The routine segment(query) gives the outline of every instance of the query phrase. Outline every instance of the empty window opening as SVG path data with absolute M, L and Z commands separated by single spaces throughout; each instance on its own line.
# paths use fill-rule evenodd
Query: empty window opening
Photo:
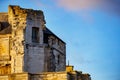
M 58 64 L 60 64 L 60 55 L 58 55 Z
M 39 28 L 35 27 L 32 27 L 32 42 L 39 42 Z

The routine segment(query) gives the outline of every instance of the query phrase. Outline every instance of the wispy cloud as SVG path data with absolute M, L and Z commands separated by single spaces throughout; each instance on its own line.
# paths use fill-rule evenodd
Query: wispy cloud
M 66 10 L 80 12 L 88 12 L 92 10 L 101 10 L 105 12 L 108 12 L 109 14 L 113 13 L 119 15 L 120 15 L 120 0 L 52 0 L 46 1 L 52 4 L 49 4 L 47 3 L 43 0 L 33 0 L 35 1 L 31 0 L 35 3 L 36 3 L 36 5 L 40 6 L 44 7 L 42 6 L 49 8 L 47 7 L 52 7 L 53 6 L 55 9 L 55 5 L 54 7 L 53 4 L 55 4 L 60 7 L 65 9 Z
M 120 14 L 120 1 L 118 0 L 54 0 L 58 6 L 68 10 L 75 11 L 86 11 L 91 10 L 98 9 L 109 12 Z
M 58 0 L 56 1 L 59 6 L 69 10 L 77 11 L 80 10 L 87 9 L 87 10 L 93 7 L 94 6 L 96 6 L 96 2 L 95 1 L 97 0 Z
M 120 0 L 51 0 L 47 1 L 41 0 L 35 0 L 33 1 L 37 6 L 42 7 L 49 9 L 54 9 L 58 7 L 63 8 L 63 9 L 68 11 L 77 12 L 80 17 L 82 17 L 82 19 L 88 23 L 94 23 L 94 17 L 91 12 L 91 11 L 95 10 L 97 11 L 101 11 L 105 12 L 109 14 L 116 15 L 120 16 Z

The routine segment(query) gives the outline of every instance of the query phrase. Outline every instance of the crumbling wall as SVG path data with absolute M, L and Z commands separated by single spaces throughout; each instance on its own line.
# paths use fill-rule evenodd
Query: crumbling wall
M 8 13 L 2 12 L 0 12 L 0 22 L 8 22 Z
M 11 33 L 10 24 L 8 22 L 8 13 L 0 13 L 0 34 L 6 34 Z M 10 29 L 8 30 L 9 29 L 5 30 L 3 29 L 8 28 Z
M 26 20 L 27 14 L 25 10 L 20 8 L 19 6 L 9 6 L 8 11 L 9 9 L 8 14 L 8 20 L 11 26 L 12 30 L 12 34 L 11 39 L 12 37 L 11 42 L 11 46 L 10 50 L 11 48 L 10 52 L 12 57 L 11 58 L 11 63 L 12 73 L 18 73 L 23 72 L 23 68 L 24 66 L 23 62 L 24 50 L 24 30 L 26 26 Z
M 30 80 L 69 80 L 69 75 L 65 72 L 44 72 L 46 73 L 36 74 L 31 74 L 30 76 Z
M 91 78 L 89 74 L 82 74 L 82 80 L 91 80 Z
M 8 16 L 8 20 L 11 25 L 12 29 L 11 50 L 10 52 L 12 57 L 11 60 L 12 66 L 11 64 L 12 69 L 12 73 L 18 73 L 26 71 L 32 73 L 40 72 L 44 71 L 44 54 L 43 47 L 44 47 L 42 44 L 42 48 L 41 45 L 42 43 L 43 45 L 43 34 L 42 29 L 44 26 L 45 22 L 44 18 L 43 13 L 42 11 L 38 10 L 27 9 L 21 8 L 18 6 L 9 6 Z M 32 37 L 31 39 L 32 33 L 32 27 L 37 27 L 39 30 L 39 39 L 38 43 L 36 43 L 32 42 Z M 35 65 L 37 66 L 34 66 Z
M 37 73 L 45 71 L 45 69 L 44 64 L 45 64 L 44 60 L 45 56 L 44 51 L 43 36 L 43 30 L 45 22 L 43 12 L 39 10 L 26 9 L 27 11 L 27 18 L 26 20 L 27 24 L 25 32 L 25 51 L 24 58 L 24 62 L 25 68 L 24 66 L 25 71 L 29 72 L 30 73 Z M 38 33 L 36 34 L 33 34 L 33 28 L 37 28 Z M 37 35 L 37 42 L 34 42 L 33 39 L 34 37 L 31 37 L 34 35 L 35 36 Z
M 5 75 L 0 75 L 0 80 L 30 80 L 30 77 L 28 73 L 19 73 L 15 74 L 11 74 Z
M 45 30 L 46 29 L 45 24 L 44 16 L 42 11 L 38 10 L 27 9 L 21 8 L 18 6 L 9 6 L 9 10 L 7 15 L 8 19 L 5 17 L 6 21 L 10 24 L 11 29 L 12 33 L 11 31 L 10 47 L 11 65 L 11 72 L 14 73 L 18 73 L 26 71 L 27 72 L 31 73 L 35 73 L 47 71 L 65 71 L 66 60 L 65 43 L 56 36 L 55 36 L 51 31 L 52 35 L 49 35 L 46 40 L 48 42 L 47 45 L 45 44 L 43 40 L 45 35 L 44 34 L 43 30 Z M 33 42 L 32 38 L 34 38 L 33 35 L 33 28 L 37 28 L 38 30 L 38 40 L 37 42 Z M 4 31 L 8 29 L 4 29 L 3 33 Z
M 36 73 L 45 71 L 45 66 L 43 65 L 47 64 L 45 62 L 45 58 L 44 47 L 45 47 L 43 43 L 43 30 L 45 25 L 44 25 L 45 23 L 44 16 L 42 11 L 38 10 L 27 9 L 21 8 L 18 6 L 9 6 L 8 16 L 8 20 L 10 24 L 12 29 L 11 48 L 10 52 L 12 57 L 11 56 L 11 61 L 12 73 L 17 73 L 26 71 L 27 72 L 32 73 Z M 34 27 L 38 28 L 39 31 L 38 32 L 39 34 L 38 35 L 39 41 L 38 42 L 34 42 L 32 41 L 32 37 L 31 37 L 33 33 L 32 30 L 33 26 Z
M 11 66 L 10 62 L 11 58 L 10 53 L 10 35 L 0 35 L 0 75 L 3 74 L 10 74 L 11 72 Z
M 65 48 L 66 50 L 66 44 L 55 36 L 54 35 L 50 35 L 52 36 L 49 36 L 48 41 L 49 49 L 46 47 L 45 51 L 48 51 L 47 56 L 48 54 L 47 58 L 48 70 L 49 72 L 49 70 L 54 72 L 55 71 L 65 71 L 66 65 L 66 53 Z

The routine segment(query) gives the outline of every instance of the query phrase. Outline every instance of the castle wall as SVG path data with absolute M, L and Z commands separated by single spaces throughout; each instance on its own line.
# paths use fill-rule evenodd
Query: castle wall
M 57 37 L 52 33 L 47 40 L 48 40 L 47 46 L 44 42 L 43 39 L 45 35 L 44 36 L 43 31 L 45 28 L 45 22 L 43 12 L 39 10 L 25 9 L 21 8 L 18 6 L 9 6 L 8 17 L 9 24 L 10 24 L 12 29 L 11 40 L 11 46 L 10 50 L 11 60 L 11 72 L 14 73 L 18 73 L 26 71 L 27 72 L 31 73 L 35 73 L 47 71 L 64 71 L 65 69 L 65 61 L 66 57 L 65 47 L 65 43 L 64 43 Z M 52 35 L 54 36 L 51 36 Z
M 10 35 L 0 35 L 0 62 L 2 60 L 3 61 L 8 60 L 6 61 L 10 60 Z
M 5 74 L 10 74 L 11 72 L 11 62 L 10 59 L 11 61 L 10 50 L 10 35 L 0 35 L 0 75 Z
M 88 74 L 82 74 L 81 72 L 75 71 L 68 72 L 62 71 L 64 72 L 44 72 L 35 74 L 25 73 L 16 73 L 5 75 L 0 75 L 0 80 L 91 80 L 90 75 Z
M 8 26 L 8 13 L 1 13 L 0 11 L 0 30 L 2 30 L 6 27 Z
M 45 62 L 44 61 L 45 54 L 44 53 L 43 37 L 43 33 L 42 31 L 44 24 L 44 20 L 43 16 L 44 18 L 42 11 L 40 11 L 28 10 L 27 21 L 26 19 L 27 23 L 26 23 L 27 25 L 25 31 L 25 50 L 24 59 L 25 63 L 24 61 L 25 71 L 26 71 L 30 73 L 36 73 L 43 72 L 45 68 L 44 67 Z M 37 31 L 39 32 L 36 33 L 35 34 L 33 28 L 37 28 Z M 36 38 L 37 36 L 37 40 Z M 33 39 L 34 38 L 36 39 Z
M 19 7 L 20 6 L 16 6 L 12 7 L 14 6 L 9 6 L 8 17 L 8 21 L 11 26 L 12 30 L 11 43 L 11 48 L 10 52 L 11 56 L 11 72 L 14 73 L 18 73 L 23 72 L 23 68 L 24 66 L 23 62 L 24 52 L 24 43 L 23 45 L 24 41 L 24 30 L 26 26 L 26 16 L 27 16 L 26 12 Z
M 8 13 L 2 12 L 0 12 L 0 22 L 8 22 Z
M 45 21 L 44 20 L 43 12 L 39 10 L 38 12 L 38 10 L 26 9 L 21 8 L 18 6 L 9 6 L 8 16 L 8 20 L 11 26 L 12 26 L 12 30 L 11 49 L 10 54 L 11 52 L 11 67 L 12 67 L 11 69 L 12 73 L 18 73 L 26 71 L 32 73 L 36 73 L 44 71 L 44 51 L 43 47 L 44 49 L 43 42 L 43 34 L 42 29 L 44 25 Z M 34 42 L 33 39 L 34 38 L 36 38 L 35 35 L 36 34 L 35 31 L 33 35 L 33 29 L 34 27 L 37 28 L 38 32 L 38 42 Z
M 39 45 L 38 47 L 29 47 L 27 51 L 28 51 L 26 55 L 25 56 L 26 61 L 25 59 L 26 63 L 24 64 L 26 65 L 26 69 L 25 70 L 30 73 L 37 73 L 45 71 L 44 70 L 44 63 L 45 65 L 44 60 L 44 51 L 42 47 L 41 49 Z
M 45 22 L 43 12 L 39 10 L 25 9 L 18 6 L 9 6 L 9 10 L 8 13 L 0 13 L 0 80 L 91 80 L 90 75 L 88 74 L 82 74 L 82 72 L 76 71 L 74 71 L 72 66 L 67 66 L 67 71 L 66 68 L 66 44 L 58 37 L 47 28 L 46 29 Z
M 65 72 L 44 72 L 46 73 L 35 74 L 31 74 L 30 77 L 31 80 L 71 80 L 69 78 L 69 74 L 68 74 Z
M 48 58 L 47 62 L 48 66 L 48 72 L 49 70 L 52 71 L 65 71 L 66 63 L 66 50 L 65 52 L 66 47 L 65 43 L 64 43 L 55 36 L 52 35 L 51 37 L 50 35 L 48 41 L 49 49 L 44 50 L 49 52 L 46 54 L 48 55 L 47 60 Z
M 0 80 L 30 80 L 29 74 L 27 73 L 16 73 L 18 74 L 13 73 L 15 74 L 2 75 L 0 75 Z

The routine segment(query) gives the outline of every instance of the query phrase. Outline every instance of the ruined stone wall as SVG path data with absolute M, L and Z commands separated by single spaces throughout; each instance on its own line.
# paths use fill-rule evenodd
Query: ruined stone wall
M 72 68 L 74 67 L 70 66 L 69 67 L 67 71 L 65 71 L 66 67 L 66 46 L 65 42 L 64 42 L 48 29 L 45 26 L 45 22 L 43 12 L 39 10 L 25 9 L 18 6 L 9 6 L 9 10 L 8 13 L 0 13 L 0 80 L 91 80 L 90 75 L 88 74 L 82 74 L 81 72 L 75 71 Z M 29 73 L 24 73 L 24 72 L 28 72 Z M 2 17 L 3 15 L 3 19 Z
M 3 74 L 10 74 L 11 72 L 11 62 L 10 59 L 11 61 L 10 50 L 10 38 L 11 40 L 10 35 L 0 35 L 0 75 Z
M 25 71 L 26 71 L 30 73 L 36 73 L 43 72 L 44 70 L 44 66 L 45 64 L 44 59 L 45 55 L 44 57 L 44 52 L 43 37 L 43 30 L 42 32 L 45 23 L 44 18 L 43 12 L 39 10 L 26 10 L 28 11 L 27 16 L 26 23 L 27 21 L 26 25 L 27 24 L 25 31 L 25 50 L 24 59 L 25 63 L 24 61 L 25 69 L 24 67 Z M 37 35 L 37 42 L 34 42 L 32 39 L 35 37 L 31 37 L 34 35 L 33 30 L 33 28 L 37 28 L 38 32 L 35 36 Z
M 31 74 L 30 76 L 30 80 L 69 80 L 69 75 L 65 72 L 45 72 L 47 73 L 35 74 Z
M 15 74 L 11 74 L 5 75 L 0 75 L 0 80 L 30 80 L 29 74 L 27 73 L 19 73 Z
M 23 45 L 24 41 L 24 30 L 26 26 L 26 19 L 27 15 L 26 11 L 22 9 L 18 6 L 9 6 L 8 11 L 9 9 L 8 14 L 8 19 L 10 26 L 11 24 L 12 31 L 11 48 L 10 52 L 11 56 L 11 70 L 12 68 L 11 72 L 14 73 L 18 73 L 23 72 L 23 68 L 24 66 L 23 62 L 24 50 L 24 43 Z
M 17 73 L 9 74 L 5 75 L 7 74 L 3 75 L 0 75 L 0 80 L 91 80 L 90 75 L 86 74 L 82 74 L 81 72 L 73 71 L 71 72 L 44 72 L 36 74 L 24 73 Z
M 5 60 L 9 61 L 10 59 L 10 35 L 0 35 L 0 61 L 5 61 Z
M 48 46 L 47 48 L 43 41 L 44 36 L 43 31 L 45 28 L 45 22 L 43 12 L 39 10 L 25 9 L 21 8 L 18 6 L 9 6 L 8 17 L 9 24 L 11 25 L 12 29 L 11 47 L 10 53 L 11 55 L 11 68 L 12 73 L 17 73 L 27 71 L 25 72 L 33 73 L 37 73 L 47 71 L 65 71 L 66 59 L 65 44 L 59 38 L 54 35 L 53 36 L 49 36 L 48 42 L 50 42 L 46 45 L 49 45 L 49 49 Z M 33 39 L 35 36 L 36 34 L 37 36 L 37 42 L 34 42 Z M 37 34 L 35 33 L 34 32 L 33 28 L 35 28 L 38 30 Z
M 43 35 L 42 28 L 43 28 L 45 23 L 44 19 L 43 12 L 39 10 L 25 9 L 21 8 L 18 6 L 9 6 L 8 16 L 8 20 L 12 28 L 12 32 L 11 47 L 10 54 L 11 52 L 11 64 L 12 62 L 11 67 L 12 67 L 11 69 L 12 73 L 18 73 L 26 71 L 31 73 L 35 73 L 44 71 L 44 46 L 42 45 L 43 43 Z M 31 37 L 33 33 L 32 32 L 32 28 L 34 27 L 38 28 L 39 32 L 38 31 L 39 38 L 38 36 L 39 40 L 37 43 L 32 41 L 32 37 Z
M 59 39 L 55 36 L 53 35 L 51 36 L 49 36 L 48 43 L 49 47 L 50 48 L 46 47 L 45 51 L 48 51 L 46 52 L 47 56 L 47 62 L 48 66 L 47 64 L 48 68 L 48 71 L 53 71 L 51 72 L 56 71 L 65 71 L 66 63 L 66 53 L 65 49 L 66 51 L 66 47 L 65 43 L 64 43 Z
M 91 78 L 89 74 L 82 74 L 81 78 L 83 79 L 81 80 L 91 80 Z
M 0 22 L 8 22 L 8 13 L 2 12 L 0 12 Z
M 10 33 L 10 30 L 6 30 L 2 31 L 4 29 L 10 26 L 8 22 L 8 13 L 6 13 L 2 12 L 2 14 L 0 11 L 0 34 Z
M 91 80 L 91 78 L 89 74 L 84 74 L 80 71 L 71 71 L 67 73 L 69 74 L 69 80 Z

